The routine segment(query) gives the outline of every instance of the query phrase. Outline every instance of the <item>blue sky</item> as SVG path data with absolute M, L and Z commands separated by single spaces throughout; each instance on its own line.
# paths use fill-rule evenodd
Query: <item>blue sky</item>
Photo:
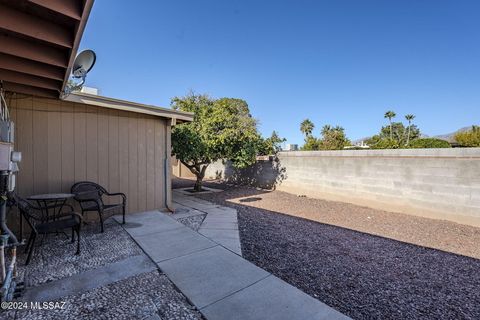
M 102 95 L 160 106 L 168 107 L 172 97 L 184 95 L 191 89 L 199 93 L 207 93 L 214 97 L 233 97 L 245 99 L 249 104 L 253 116 L 259 120 L 261 133 L 268 136 L 275 129 L 291 143 L 302 143 L 303 138 L 299 130 L 299 122 L 308 117 L 316 124 L 316 136 L 324 124 L 341 125 L 352 140 L 375 134 L 384 122 L 383 113 L 390 109 L 396 111 L 398 120 L 408 113 L 413 113 L 423 133 L 431 135 L 450 132 L 480 121 L 480 1 L 406 0 L 386 1 L 360 0 L 286 0 L 282 1 L 224 0 L 119 1 L 96 0 L 81 43 L 81 49 L 90 48 L 97 52 L 97 64 L 87 78 L 87 85 L 99 88 Z

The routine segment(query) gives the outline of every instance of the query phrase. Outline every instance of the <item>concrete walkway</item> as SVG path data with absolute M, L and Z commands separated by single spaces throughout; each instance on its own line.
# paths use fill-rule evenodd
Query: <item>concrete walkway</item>
M 200 233 L 217 243 L 241 256 L 242 254 L 238 229 L 237 212 L 235 209 L 223 206 L 216 205 L 205 200 L 190 196 L 175 190 L 173 192 L 173 200 L 175 209 L 182 208 L 179 218 L 200 213 L 207 214 L 198 231 Z M 178 214 L 174 214 L 173 217 L 178 216 Z
M 218 243 L 178 222 L 170 216 L 158 211 L 152 211 L 128 215 L 125 229 L 168 277 L 182 292 L 202 313 L 209 320 L 237 319 L 287 320 L 304 319 L 349 319 L 347 317 L 251 263 Z M 218 210 L 217 206 L 213 205 L 207 210 Z
M 22 301 L 34 301 L 39 302 L 60 300 L 62 297 L 84 293 L 90 290 L 108 285 L 124 279 L 150 271 L 156 270 L 156 267 L 146 255 L 143 254 L 132 257 L 81 273 L 68 277 L 46 283 L 41 285 L 29 288 L 21 298 Z

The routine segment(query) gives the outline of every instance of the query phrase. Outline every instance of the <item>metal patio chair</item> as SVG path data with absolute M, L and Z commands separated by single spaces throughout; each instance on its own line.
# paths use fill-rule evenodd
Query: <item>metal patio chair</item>
M 71 193 L 75 195 L 74 199 L 79 202 L 83 216 L 85 212 L 91 211 L 98 212 L 101 226 L 101 232 L 104 233 L 104 214 L 120 209 L 122 210 L 123 219 L 122 223 L 125 224 L 126 197 L 124 193 L 110 193 L 104 188 L 96 183 L 87 181 L 83 181 L 74 184 L 71 188 Z M 112 204 L 105 204 L 103 200 L 103 196 L 114 197 L 121 197 L 123 202 L 119 202 Z
M 16 195 L 13 196 L 16 205 L 20 213 L 24 218 L 31 229 L 31 231 L 25 250 L 28 254 L 25 265 L 28 265 L 31 259 L 34 249 L 37 236 L 40 234 L 45 236 L 51 233 L 57 233 L 66 229 L 72 229 L 72 235 L 71 242 L 75 242 L 75 233 L 77 233 L 77 248 L 76 255 L 80 254 L 80 235 L 82 220 L 82 218 L 80 214 L 74 212 L 73 207 L 67 203 L 63 207 L 68 209 L 68 211 L 59 213 L 53 217 L 46 216 L 43 209 Z

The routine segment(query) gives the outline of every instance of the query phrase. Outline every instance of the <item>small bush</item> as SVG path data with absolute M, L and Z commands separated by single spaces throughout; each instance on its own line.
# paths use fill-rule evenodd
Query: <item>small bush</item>
M 468 131 L 464 132 L 457 133 L 455 136 L 455 139 L 461 146 L 466 147 L 480 147 L 480 127 L 478 126 L 472 126 L 472 129 Z
M 370 146 L 371 149 L 396 149 L 400 148 L 398 141 L 393 140 L 395 139 L 384 138 L 378 135 L 376 135 L 366 141 L 366 144 Z
M 433 138 L 421 138 L 413 140 L 410 144 L 408 148 L 451 148 L 451 146 L 449 142 L 441 139 Z

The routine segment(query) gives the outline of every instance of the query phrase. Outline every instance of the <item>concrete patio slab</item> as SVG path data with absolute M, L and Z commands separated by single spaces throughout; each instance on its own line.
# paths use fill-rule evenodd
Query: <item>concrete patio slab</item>
M 141 273 L 148 272 L 158 268 L 145 254 L 135 256 L 113 263 L 59 280 L 48 282 L 42 285 L 30 288 L 26 292 L 22 299 L 24 301 L 39 301 L 37 302 L 52 301 L 70 295 L 75 295 L 81 293 L 119 281 Z
M 240 241 L 236 239 L 217 239 L 217 241 L 215 241 L 213 238 L 212 240 L 214 241 L 218 243 L 222 246 L 232 251 L 240 256 L 242 256 L 242 252 L 241 248 Z
M 217 246 L 216 243 L 194 231 L 182 225 L 182 228 L 178 228 L 171 230 L 167 230 L 155 233 L 151 233 L 146 235 L 135 235 L 131 234 L 137 242 L 142 248 L 155 262 L 159 262 L 170 259 L 183 256 L 197 251 Z M 176 222 L 173 218 L 167 216 L 167 218 Z M 131 230 L 125 229 L 129 232 Z
M 211 239 L 214 241 L 222 239 L 226 239 L 237 240 L 239 241 L 239 237 L 238 230 L 226 229 L 213 229 L 199 228 L 198 232 Z
M 208 213 L 214 215 L 218 214 L 222 216 L 225 215 L 237 215 L 237 211 L 235 209 L 221 206 L 218 206 L 211 209 L 210 209 Z
M 223 246 L 188 228 L 184 227 L 151 233 L 146 235 L 131 235 L 134 239 L 168 277 L 182 292 L 204 315 L 208 319 L 276 319 L 349 319 L 338 312 L 249 262 L 234 252 L 240 251 L 240 242 L 234 235 L 223 239 Z M 203 229 L 212 236 L 222 236 L 221 229 Z M 164 223 L 168 224 L 172 221 L 176 222 L 172 217 L 165 215 Z
M 238 225 L 237 221 L 231 221 L 227 220 L 221 221 L 213 221 L 213 219 L 209 219 L 208 221 L 203 222 L 201 228 L 204 229 L 229 229 L 238 230 Z
M 184 188 L 174 189 L 175 192 L 178 193 L 189 196 L 191 196 L 195 194 L 203 194 L 210 193 L 221 192 L 224 190 L 220 189 L 219 189 L 207 187 L 203 186 L 205 187 L 202 187 L 203 191 L 197 192 L 191 192 L 192 189 L 193 191 L 193 187 L 188 187 Z
M 237 212 L 235 209 L 223 206 L 213 204 L 207 201 L 195 197 L 191 197 L 176 193 L 173 199 L 178 206 L 184 209 L 189 208 L 192 210 L 198 210 L 207 214 L 201 225 L 198 229 L 198 232 L 202 234 L 238 255 L 242 255 L 238 229 Z
M 175 212 L 171 215 L 174 219 L 178 219 L 195 216 L 200 215 L 205 215 L 205 212 L 204 212 L 188 207 L 179 204 L 175 204 L 174 207 Z
M 349 319 L 349 318 L 306 294 L 298 289 L 271 275 L 256 283 L 217 302 L 200 310 L 208 320 L 221 320 L 225 319 L 234 320 L 242 320 L 246 319 L 253 320 L 271 320 L 332 320 Z
M 184 225 L 170 218 L 166 215 L 158 211 L 149 211 L 140 213 L 130 214 L 126 216 L 126 223 L 123 227 L 132 235 L 142 235 L 181 228 L 185 226 Z M 119 215 L 114 217 L 117 222 L 121 223 L 122 219 Z
M 198 308 L 202 308 L 217 301 L 262 279 L 269 275 L 267 272 L 226 249 L 220 246 L 217 246 L 212 248 L 200 251 L 181 257 L 162 262 L 158 264 L 160 268 L 176 285 Z

